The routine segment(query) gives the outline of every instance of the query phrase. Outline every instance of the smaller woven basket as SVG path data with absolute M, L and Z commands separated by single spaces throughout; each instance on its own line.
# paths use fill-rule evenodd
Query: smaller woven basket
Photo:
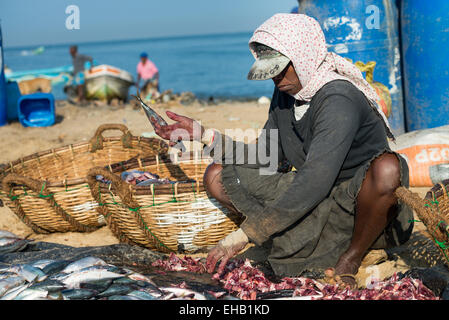
M 168 146 L 165 142 L 159 139 L 132 136 L 127 127 L 121 124 L 106 124 L 100 126 L 90 141 L 41 152 L 22 158 L 3 166 L 0 173 L 1 184 L 0 197 L 3 202 L 12 209 L 19 218 L 37 233 L 43 233 L 77 231 L 81 232 L 92 231 L 105 224 L 104 218 L 95 209 L 97 203 L 92 197 L 86 180 L 86 176 L 89 169 L 96 166 L 102 166 L 128 160 L 139 155 L 147 156 L 167 152 Z M 122 130 L 122 136 L 110 137 L 103 137 L 103 132 L 109 130 Z
M 203 175 L 210 160 L 195 158 L 192 153 L 190 160 L 183 160 L 172 162 L 169 156 L 165 155 L 133 159 L 119 165 L 113 165 L 106 168 L 97 167 L 90 170 L 88 174 L 88 180 L 93 196 L 99 204 L 98 211 L 104 215 L 109 227 L 121 241 L 135 244 L 163 252 L 196 252 L 205 250 L 215 245 L 228 234 L 238 228 L 242 218 L 232 214 L 214 199 L 209 199 L 203 186 Z M 138 170 L 150 172 L 177 182 L 172 184 L 167 184 L 144 186 L 137 186 L 129 184 L 120 178 L 121 171 Z M 96 175 L 101 175 L 112 183 L 100 182 L 96 180 Z
M 426 226 L 428 232 L 433 238 L 435 243 L 446 258 L 446 263 L 449 267 L 449 179 L 441 182 L 433 186 L 427 193 L 424 199 L 422 199 L 415 193 L 404 187 L 399 187 L 395 192 L 399 199 L 401 200 L 414 210 L 422 223 Z

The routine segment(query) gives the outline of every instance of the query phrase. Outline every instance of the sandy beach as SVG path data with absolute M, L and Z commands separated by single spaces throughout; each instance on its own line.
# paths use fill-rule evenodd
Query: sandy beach
M 91 138 L 99 125 L 107 123 L 119 123 L 124 124 L 128 127 L 132 134 L 137 136 L 154 132 L 141 108 L 136 108 L 130 103 L 122 105 L 112 106 L 101 104 L 81 107 L 62 100 L 57 102 L 56 113 L 57 123 L 51 127 L 35 128 L 24 128 L 18 121 L 0 128 L 0 135 L 2 139 L 0 146 L 0 163 L 6 163 L 34 153 L 75 143 L 87 141 Z M 167 104 L 155 105 L 155 110 L 162 115 L 168 110 L 197 119 L 206 127 L 215 128 L 222 131 L 226 129 L 239 128 L 245 130 L 251 128 L 255 129 L 262 128 L 267 118 L 268 104 L 260 105 L 255 102 L 230 102 L 214 105 L 202 104 L 198 102 L 185 106 L 173 101 Z M 78 247 L 115 244 L 119 241 L 110 231 L 107 226 L 91 233 L 56 233 L 48 235 L 36 234 L 17 217 L 7 206 L 0 207 L 0 230 L 7 230 L 21 236 L 37 240 L 65 244 Z M 120 131 L 105 132 L 105 136 L 121 135 Z M 171 120 L 165 116 L 169 123 Z

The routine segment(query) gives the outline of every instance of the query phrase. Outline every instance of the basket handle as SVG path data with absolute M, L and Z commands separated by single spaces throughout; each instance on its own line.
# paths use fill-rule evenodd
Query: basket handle
M 13 185 L 23 185 L 38 194 L 42 198 L 49 202 L 52 207 L 54 207 L 56 213 L 63 219 L 76 228 L 76 231 L 87 232 L 96 230 L 98 228 L 86 226 L 81 224 L 63 210 L 57 203 L 52 195 L 48 192 L 45 181 L 41 181 L 14 173 L 10 173 L 3 179 L 2 184 L 3 190 L 13 198 Z M 18 209 L 17 215 L 34 230 L 41 233 L 49 233 L 49 231 L 33 223 L 26 215 L 17 199 L 11 199 L 12 201 L 16 201 L 16 206 Z
M 112 216 L 107 217 L 107 210 L 101 203 L 101 196 L 99 186 L 99 181 L 95 180 L 97 175 L 101 175 L 112 182 L 113 186 L 118 190 L 122 190 L 121 183 L 121 178 L 116 175 L 103 167 L 92 167 L 88 172 L 87 176 L 87 180 L 92 196 L 99 205 L 96 209 L 104 217 L 108 220 L 108 226 L 114 235 L 119 239 L 121 243 L 127 243 L 133 245 L 137 245 L 127 237 L 124 235 L 120 227 L 114 220 Z M 126 191 L 129 192 L 129 190 Z M 121 194 L 118 195 L 121 196 Z
M 9 173 L 2 181 L 2 188 L 9 196 L 11 201 L 15 202 L 15 209 L 14 211 L 21 221 L 28 225 L 34 232 L 38 233 L 47 234 L 51 232 L 42 228 L 32 222 L 25 214 L 20 204 L 18 199 L 13 199 L 12 194 L 12 184 L 22 184 L 26 186 L 31 189 L 36 186 L 36 180 L 18 175 L 14 173 Z
M 112 188 L 116 191 L 118 195 L 126 206 L 133 211 L 135 211 L 139 208 L 139 204 L 134 200 L 131 190 L 132 186 L 124 181 L 117 175 L 102 167 L 94 167 L 89 170 L 87 178 L 91 191 L 92 195 L 97 201 L 100 205 L 100 191 L 98 187 L 99 182 L 95 179 L 97 175 L 102 175 L 105 179 L 110 180 L 112 184 Z M 145 226 L 143 220 L 139 217 L 138 213 L 134 213 L 134 223 L 140 227 L 145 233 L 148 239 L 156 240 L 154 236 Z M 121 231 L 119 227 L 116 226 L 110 229 L 119 237 L 123 236 Z M 172 249 L 166 248 L 169 252 Z M 124 235 L 125 239 L 129 238 L 125 235 Z M 129 241 L 132 243 L 134 241 Z
M 398 187 L 395 192 L 395 195 L 403 202 L 416 212 L 421 221 L 422 221 L 428 230 L 431 226 L 435 226 L 439 224 L 442 220 L 447 227 L 448 224 L 443 217 L 440 217 L 437 213 L 431 212 L 432 211 L 425 206 L 430 199 L 421 199 L 419 195 L 411 191 L 405 187 Z M 439 233 L 436 233 L 435 236 L 436 239 L 443 242 L 448 240 L 446 237 Z
M 103 140 L 104 142 L 103 132 L 107 130 L 119 130 L 123 132 L 121 139 L 124 148 L 132 148 L 132 135 L 129 130 L 125 125 L 121 124 L 103 124 L 98 127 L 94 135 L 90 141 L 91 148 L 89 152 L 95 152 L 98 150 L 103 149 Z
M 88 172 L 87 176 L 87 180 L 93 196 L 99 203 L 100 199 L 100 196 L 98 188 L 98 182 L 96 178 L 97 175 L 101 175 L 112 183 L 112 186 L 116 191 L 124 203 L 131 208 L 137 208 L 138 204 L 134 200 L 130 189 L 130 185 L 122 180 L 119 176 L 111 172 L 103 167 L 92 167 Z
M 446 179 L 434 185 L 427 193 L 425 197 L 425 199 L 429 199 L 431 200 L 438 196 L 440 196 L 440 192 L 442 194 L 444 199 L 448 198 L 449 192 L 449 190 L 447 189 L 449 186 L 449 179 Z

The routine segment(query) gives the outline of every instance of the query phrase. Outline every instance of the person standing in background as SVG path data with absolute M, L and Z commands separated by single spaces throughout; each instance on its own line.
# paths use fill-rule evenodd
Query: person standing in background
M 84 69 L 85 63 L 89 61 L 92 69 L 93 61 L 92 57 L 78 53 L 78 49 L 76 45 L 70 47 L 70 53 L 72 57 L 73 67 L 74 80 L 73 82 L 77 87 L 78 102 L 82 105 L 86 104 L 86 101 L 84 93 Z
M 152 61 L 148 59 L 148 54 L 144 51 L 140 56 L 140 61 L 137 66 L 137 78 L 136 87 L 139 88 L 140 83 L 140 79 L 144 79 L 144 84 L 141 88 L 144 92 L 149 84 L 153 85 L 159 93 L 159 73 L 158 69 Z

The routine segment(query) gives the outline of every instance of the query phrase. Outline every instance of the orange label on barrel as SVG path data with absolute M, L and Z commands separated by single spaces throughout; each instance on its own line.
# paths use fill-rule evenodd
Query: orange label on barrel
M 438 177 L 436 176 L 432 176 L 432 169 L 437 167 L 440 164 L 449 164 L 449 144 L 435 144 L 431 145 L 418 145 L 396 151 L 406 158 L 409 168 L 410 182 L 410 186 L 421 187 L 430 187 L 437 183 Z

